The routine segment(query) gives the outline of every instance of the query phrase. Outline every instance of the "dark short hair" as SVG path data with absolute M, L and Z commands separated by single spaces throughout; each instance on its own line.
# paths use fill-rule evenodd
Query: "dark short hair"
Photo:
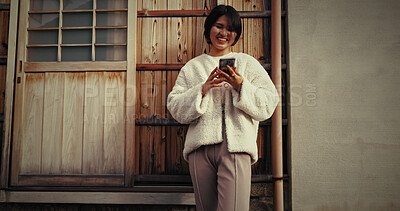
M 229 26 L 228 27 L 229 30 L 235 31 L 237 35 L 232 45 L 233 46 L 236 44 L 240 37 L 242 32 L 242 26 L 240 16 L 238 12 L 232 7 L 227 5 L 219 5 L 215 7 L 214 7 L 210 13 L 207 17 L 204 24 L 204 35 L 208 44 L 211 44 L 210 35 L 210 31 L 212 27 L 218 19 L 219 18 L 224 15 L 227 17 Z

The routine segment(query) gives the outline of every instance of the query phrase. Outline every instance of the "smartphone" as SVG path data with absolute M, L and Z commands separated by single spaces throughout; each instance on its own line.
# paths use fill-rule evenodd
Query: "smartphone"
M 232 68 L 234 68 L 235 64 L 235 58 L 223 58 L 225 59 L 220 59 L 219 62 L 219 69 L 223 71 L 228 74 L 230 74 L 229 69 L 228 71 L 227 65 L 228 65 Z

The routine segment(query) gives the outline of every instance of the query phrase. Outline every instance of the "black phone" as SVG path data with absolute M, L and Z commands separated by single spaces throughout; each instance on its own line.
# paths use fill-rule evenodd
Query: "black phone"
M 229 69 L 228 71 L 227 65 L 228 65 L 232 68 L 234 68 L 235 64 L 235 58 L 223 58 L 225 59 L 220 59 L 219 62 L 219 69 L 223 71 L 228 74 L 230 74 Z

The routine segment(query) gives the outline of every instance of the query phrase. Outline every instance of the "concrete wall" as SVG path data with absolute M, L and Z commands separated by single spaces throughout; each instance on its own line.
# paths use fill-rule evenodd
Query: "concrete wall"
M 292 194 L 293 210 L 400 210 L 400 51 L 400 0 L 288 0 L 289 66 L 291 93 L 291 136 Z

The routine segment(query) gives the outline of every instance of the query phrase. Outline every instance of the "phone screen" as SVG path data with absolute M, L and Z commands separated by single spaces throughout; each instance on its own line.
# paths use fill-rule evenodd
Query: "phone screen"
M 229 74 L 230 73 L 227 67 L 228 64 L 231 68 L 234 68 L 235 64 L 235 58 L 226 58 L 224 59 L 220 59 L 219 62 L 219 69 L 220 69 L 225 72 Z

